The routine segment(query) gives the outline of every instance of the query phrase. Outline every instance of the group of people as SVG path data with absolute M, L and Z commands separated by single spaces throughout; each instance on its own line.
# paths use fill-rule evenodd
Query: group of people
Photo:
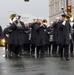
M 44 19 L 43 20 L 38 18 L 33 20 L 35 21 L 31 23 L 29 23 L 23 24 L 25 23 L 20 20 L 21 16 L 19 15 L 13 18 L 11 23 L 9 23 L 9 25 L 5 28 L 3 32 L 5 40 L 6 40 L 5 45 L 6 57 L 7 55 L 10 56 L 17 56 L 15 57 L 21 56 L 23 51 L 29 53 L 31 53 L 32 57 L 33 56 L 35 52 L 35 48 L 37 52 L 37 57 L 44 57 L 45 53 L 48 53 L 52 55 L 53 56 L 58 56 L 56 55 L 60 56 L 61 59 L 66 58 L 64 59 L 69 60 L 69 50 L 70 52 L 71 57 L 73 57 L 73 49 L 74 35 L 74 31 L 73 33 L 74 26 L 71 26 L 69 21 L 67 21 L 65 20 L 66 16 L 66 14 L 62 14 L 60 19 L 58 16 L 53 23 L 52 21 L 48 27 L 47 25 L 47 21 L 48 20 Z M 9 53 L 6 52 L 8 51 Z

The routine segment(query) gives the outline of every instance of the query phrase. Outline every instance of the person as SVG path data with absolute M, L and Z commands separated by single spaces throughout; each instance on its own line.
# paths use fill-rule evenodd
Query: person
M 43 19 L 42 22 L 44 26 L 45 24 L 46 28 L 44 29 L 45 39 L 45 52 L 47 55 L 48 51 L 48 47 L 49 39 L 49 35 L 47 29 L 47 21 L 46 19 Z
M 74 24 L 72 24 L 71 27 L 70 39 L 70 56 L 73 57 L 73 53 L 74 47 L 73 48 L 74 44 Z
M 57 56 L 58 44 L 57 45 L 58 33 L 58 25 L 60 21 L 60 19 L 61 18 L 57 17 L 56 18 L 52 25 L 53 27 L 53 45 L 52 54 L 53 56 Z
M 29 23 L 26 23 L 24 24 L 25 26 L 24 38 L 25 40 L 23 45 L 24 49 L 27 53 L 30 53 L 30 41 L 29 37 L 30 31 Z
M 40 54 L 42 58 L 43 57 L 44 57 L 45 48 L 46 42 L 45 38 L 45 34 L 47 26 L 44 24 L 43 25 L 42 19 L 38 19 L 38 23 L 35 25 L 36 35 L 36 39 L 35 43 L 37 50 L 37 55 L 39 58 L 39 53 L 42 53 Z
M 47 27 L 46 31 L 48 34 L 48 49 L 50 55 L 51 53 L 51 52 L 53 49 L 53 25 L 52 27 L 53 22 L 50 22 L 50 26 L 48 27 Z
M 62 14 L 61 16 L 61 20 L 58 26 L 59 26 L 58 31 L 58 40 L 57 41 L 59 45 L 60 55 L 61 59 L 63 59 L 63 57 L 65 57 L 66 60 L 69 60 L 69 49 L 70 39 L 69 35 L 70 31 L 70 23 L 69 22 L 65 20 L 66 16 L 66 14 Z M 64 52 L 64 56 L 63 55 L 63 50 Z
M 13 20 L 13 22 L 8 28 L 11 32 L 9 36 L 9 37 L 11 41 L 12 46 L 11 50 L 14 54 L 16 57 L 21 56 L 21 53 L 25 39 L 24 41 L 24 34 L 25 28 L 24 23 L 20 20 L 21 16 L 19 14 L 16 18 L 16 15 Z
M 5 57 L 7 57 L 11 55 L 11 46 L 13 45 L 10 44 L 9 37 L 9 32 L 8 27 L 11 25 L 8 24 L 6 28 L 5 27 L 3 33 L 4 33 L 5 45 Z
M 11 57 L 12 53 L 12 48 L 13 44 L 12 41 L 13 43 L 12 39 L 12 35 L 11 37 L 12 30 L 8 27 L 12 26 L 13 22 L 13 18 L 17 15 L 15 14 L 11 14 L 9 18 L 9 25 L 8 23 L 6 28 L 4 28 L 3 34 L 4 32 L 5 45 L 5 57 Z
M 31 38 L 30 42 L 31 46 L 31 55 L 33 56 L 35 52 L 36 44 L 35 46 L 36 40 L 36 31 L 35 27 L 38 23 L 38 19 L 36 18 L 33 19 L 34 22 L 30 24 L 31 32 Z

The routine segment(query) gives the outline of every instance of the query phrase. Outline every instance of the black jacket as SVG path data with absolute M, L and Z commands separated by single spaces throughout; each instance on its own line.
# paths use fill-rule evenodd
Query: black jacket
M 57 42 L 58 32 L 58 23 L 54 22 L 53 25 L 53 42 L 57 43 L 55 42 Z
M 33 23 L 30 25 L 31 29 L 31 44 L 34 44 L 35 45 L 37 35 L 36 37 L 36 29 L 35 28 L 38 23 L 36 22 L 34 23 Z
M 25 28 L 24 23 L 20 21 L 21 27 L 18 27 L 14 24 L 16 23 L 11 24 L 9 28 L 8 26 L 9 38 L 9 44 L 21 45 L 24 44 L 25 40 L 24 39 L 24 34 Z
M 66 22 L 64 26 L 63 23 L 62 25 L 63 21 L 60 21 L 58 24 L 58 33 L 57 40 L 57 44 L 65 45 L 69 45 L 70 41 L 70 35 L 69 37 L 70 29 L 70 23 L 68 22 Z
M 41 24 L 37 24 L 36 26 L 35 24 L 36 34 L 36 40 L 35 45 L 38 46 L 45 46 L 46 44 L 46 37 L 45 39 L 46 35 L 45 32 L 46 34 L 46 27 L 47 29 L 46 25 L 42 26 L 39 25 Z

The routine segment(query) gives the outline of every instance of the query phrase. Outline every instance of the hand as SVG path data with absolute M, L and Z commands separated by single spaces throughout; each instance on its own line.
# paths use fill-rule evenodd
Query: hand
M 43 26 L 42 22 L 40 26 Z
M 44 29 L 44 32 L 46 32 L 46 29 Z
M 29 31 L 24 31 L 27 33 L 29 33 Z
M 51 32 L 48 32 L 48 34 L 51 34 Z
M 64 25 L 65 27 L 66 21 L 63 21 L 62 25 Z
M 48 34 L 52 34 L 54 32 L 52 31 L 50 32 L 48 32 Z

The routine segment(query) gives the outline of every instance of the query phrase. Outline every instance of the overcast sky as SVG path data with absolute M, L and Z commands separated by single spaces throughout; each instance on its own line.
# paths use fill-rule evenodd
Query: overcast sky
M 0 0 L 0 24 L 4 29 L 6 27 L 6 23 L 7 25 L 9 21 L 9 15 L 12 13 L 18 13 L 18 14 L 22 13 L 26 13 L 26 12 L 31 14 L 37 17 L 39 17 L 44 18 L 42 17 L 47 18 L 48 18 L 49 14 L 49 0 L 31 0 L 28 2 L 23 1 L 25 0 Z

